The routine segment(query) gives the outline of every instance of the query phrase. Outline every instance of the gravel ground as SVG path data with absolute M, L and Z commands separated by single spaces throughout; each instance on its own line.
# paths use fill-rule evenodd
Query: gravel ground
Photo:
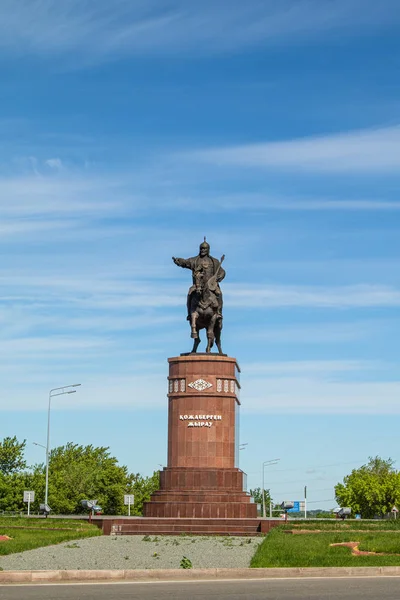
M 162 569 L 179 568 L 183 556 L 189 558 L 194 568 L 237 568 L 248 567 L 256 548 L 263 538 L 259 537 L 187 536 L 140 536 L 104 536 L 72 541 L 15 554 L 0 557 L 0 567 L 4 570 L 36 570 L 57 569 L 65 570 L 86 569 Z

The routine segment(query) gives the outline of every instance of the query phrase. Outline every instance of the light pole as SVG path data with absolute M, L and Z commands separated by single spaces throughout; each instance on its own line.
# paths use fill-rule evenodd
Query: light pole
M 41 444 L 36 442 L 32 442 L 33 444 L 34 445 L 39 446 L 45 449 L 46 451 L 46 446 L 45 446 Z
M 276 464 L 281 459 L 279 458 L 275 459 L 273 459 L 266 461 L 262 462 L 262 508 L 263 518 L 267 517 L 266 516 L 265 497 L 265 480 L 264 478 L 265 466 L 270 466 Z
M 49 464 L 50 438 L 50 419 L 51 399 L 56 396 L 67 394 L 71 394 L 77 391 L 68 389 L 78 387 L 82 384 L 72 384 L 69 385 L 51 389 L 49 392 L 48 415 L 47 433 L 46 454 L 46 471 L 45 494 L 45 501 L 44 503 L 47 507 L 48 503 L 48 496 Z M 39 443 L 35 445 L 40 445 Z

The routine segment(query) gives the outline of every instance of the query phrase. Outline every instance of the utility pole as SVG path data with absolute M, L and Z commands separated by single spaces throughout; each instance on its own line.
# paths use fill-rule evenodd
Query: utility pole
M 266 516 L 265 492 L 265 477 L 264 479 L 265 466 L 269 465 L 268 466 L 276 464 L 280 459 L 281 458 L 277 458 L 277 459 L 268 460 L 263 462 L 262 465 L 262 515 L 264 519 Z
M 304 489 L 304 518 L 307 519 L 307 486 L 305 486 Z

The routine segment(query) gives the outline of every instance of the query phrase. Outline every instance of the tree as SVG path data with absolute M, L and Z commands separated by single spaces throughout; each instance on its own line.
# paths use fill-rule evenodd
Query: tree
M 150 495 L 159 487 L 159 471 L 155 472 L 151 477 L 145 477 L 139 474 L 134 475 L 129 473 L 127 467 L 119 465 L 117 459 L 111 456 L 108 447 L 80 446 L 69 442 L 66 446 L 57 447 L 51 451 L 49 462 L 49 504 L 54 514 L 73 514 L 85 512 L 80 503 L 85 499 L 95 499 L 102 508 L 105 514 L 126 514 L 128 507 L 124 505 L 124 494 L 134 494 L 134 506 L 130 508 L 132 514 L 141 515 L 143 510 L 143 503 L 150 499 Z M 44 489 L 44 466 L 40 464 L 34 472 L 36 479 L 36 489 Z
M 132 514 L 141 515 L 144 502 L 150 499 L 151 494 L 159 488 L 159 470 L 149 477 L 129 473 L 127 467 L 119 465 L 117 459 L 111 455 L 107 447 L 82 446 L 72 443 L 52 449 L 49 458 L 49 503 L 53 514 L 75 514 L 85 512 L 80 502 L 85 499 L 95 499 L 102 508 L 105 514 L 127 514 L 128 508 L 123 502 L 125 493 L 134 494 L 135 498 Z M 0 445 L 0 511 L 26 511 L 26 505 L 23 501 L 23 490 L 35 490 L 35 500 L 31 507 L 32 512 L 39 511 L 39 504 L 43 502 L 45 494 L 45 467 L 43 463 L 28 469 L 24 459 L 25 441 L 21 443 L 15 438 L 4 438 Z
M 2 442 L 0 440 L 0 473 L 7 475 L 17 472 L 26 468 L 26 463 L 24 459 L 24 454 L 26 443 L 26 439 L 21 443 L 18 442 L 16 436 L 4 438 Z
M 134 506 L 131 514 L 138 515 L 143 515 L 143 506 L 145 502 L 149 501 L 151 496 L 160 486 L 160 471 L 155 471 L 151 477 L 143 477 L 141 474 L 131 475 L 131 485 L 129 489 L 134 495 Z
M 390 458 L 385 460 L 377 456 L 369 458 L 369 462 L 358 469 L 354 469 L 351 473 L 344 478 L 343 483 L 338 483 L 335 487 L 335 494 L 338 504 L 343 507 L 350 507 L 353 513 L 359 513 L 364 518 L 373 518 L 377 515 L 382 516 L 390 512 L 393 506 L 400 502 L 400 473 L 394 469 L 394 461 Z
M 106 514 L 120 514 L 123 506 L 123 497 L 129 483 L 129 475 L 127 467 L 119 465 L 117 459 L 111 456 L 107 447 L 81 446 L 73 443 L 69 443 L 64 446 L 57 447 L 50 452 L 49 463 L 49 504 L 54 513 L 67 514 L 79 513 L 84 511 L 80 502 L 85 499 L 96 499 Z M 39 466 L 36 470 L 36 475 L 44 471 L 43 466 Z
M 258 487 L 251 490 L 250 491 L 250 495 L 254 498 L 254 502 L 262 507 L 263 503 L 262 496 L 262 488 Z M 272 504 L 272 500 L 269 489 L 265 489 L 264 491 L 265 505 L 265 509 L 267 514 L 269 515 L 270 505 L 271 502 Z

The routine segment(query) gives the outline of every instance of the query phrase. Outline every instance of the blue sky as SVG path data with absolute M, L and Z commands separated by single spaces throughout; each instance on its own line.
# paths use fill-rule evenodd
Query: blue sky
M 71 383 L 83 383 L 77 394 L 55 398 L 52 410 L 52 446 L 71 441 L 104 445 L 133 471 L 148 474 L 166 461 L 167 358 L 191 349 L 184 302 L 191 275 L 172 264 L 171 256 L 193 257 L 206 234 L 213 256 L 225 255 L 223 347 L 242 367 L 241 443 L 249 443 L 240 455 L 250 488 L 261 484 L 261 462 L 277 457 L 281 460 L 265 474 L 275 500 L 300 499 L 307 484 L 310 507 L 334 507 L 333 485 L 374 454 L 398 460 L 400 291 L 400 165 L 399 10 L 397 0 L 284 0 L 276 1 L 102 0 L 3 0 L 0 6 L 0 375 L 0 437 L 15 434 L 26 441 L 29 462 L 43 461 L 43 451 L 31 442 L 45 443 L 48 389 Z

